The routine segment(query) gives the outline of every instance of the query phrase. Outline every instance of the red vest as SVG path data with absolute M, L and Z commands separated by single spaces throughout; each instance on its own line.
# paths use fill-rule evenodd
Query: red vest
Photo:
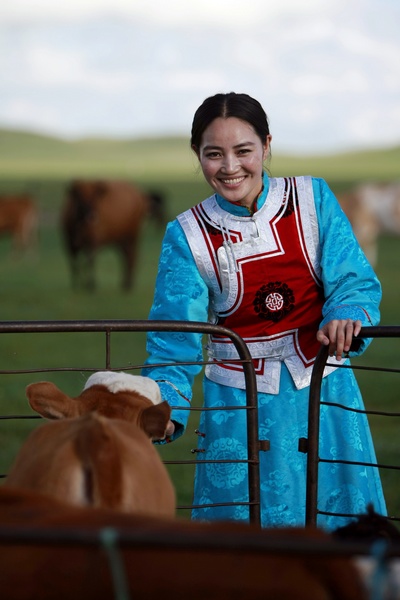
M 270 179 L 270 189 L 264 205 L 251 217 L 238 217 L 222 209 L 213 196 L 178 217 L 186 235 L 197 265 L 210 290 L 211 321 L 234 330 L 246 341 L 260 376 L 266 375 L 266 361 L 286 363 L 298 387 L 304 387 L 309 381 L 310 369 L 320 346 L 316 339 L 316 333 L 322 319 L 323 291 L 319 277 L 319 251 L 318 228 L 312 191 L 311 178 Z M 230 339 L 213 336 L 208 346 L 210 358 L 226 359 L 238 357 Z M 229 377 L 242 369 L 232 363 L 207 368 L 206 373 L 210 378 L 225 384 L 238 386 L 238 379 L 229 383 L 223 370 L 230 371 Z M 274 377 L 269 364 L 269 378 Z

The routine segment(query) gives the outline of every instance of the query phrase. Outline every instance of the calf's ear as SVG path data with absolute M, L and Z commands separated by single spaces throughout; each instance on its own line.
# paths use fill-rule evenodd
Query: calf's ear
M 54 384 L 50 382 L 37 382 L 27 386 L 26 393 L 31 408 L 44 417 L 50 419 L 60 419 L 75 416 L 71 414 L 72 404 L 71 398 L 65 394 Z
M 167 425 L 169 421 L 171 413 L 171 406 L 165 401 L 159 404 L 153 405 L 143 410 L 140 421 L 140 426 L 150 439 L 156 440 L 165 438 L 166 434 Z

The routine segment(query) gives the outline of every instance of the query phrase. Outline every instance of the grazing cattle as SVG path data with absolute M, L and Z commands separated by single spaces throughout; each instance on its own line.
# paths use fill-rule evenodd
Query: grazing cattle
M 266 600 L 366 600 L 365 589 L 351 558 L 325 553 L 335 544 L 330 536 L 318 530 L 294 528 L 263 530 L 258 527 L 241 523 L 205 523 L 130 515 L 102 509 L 73 507 L 35 493 L 17 489 L 0 487 L 0 588 L 2 596 L 8 600 L 68 600 L 75 598 L 90 600 L 130 599 L 135 600 L 158 600 L 168 595 L 177 600 Z M 91 544 L 85 543 L 85 536 L 91 535 Z M 35 541 L 34 534 L 41 535 L 42 541 Z
M 17 256 L 30 250 L 35 248 L 37 241 L 38 219 L 38 213 L 36 204 L 29 195 L 11 195 L 0 197 L 0 234 L 10 235 L 13 243 L 13 251 Z
M 378 258 L 378 238 L 383 233 L 400 234 L 400 182 L 390 183 L 369 183 L 361 184 L 337 197 L 352 226 L 355 234 L 368 259 L 372 265 L 376 266 Z
M 39 491 L 72 504 L 105 507 L 127 512 L 170 517 L 175 515 L 175 492 L 165 466 L 151 440 L 165 437 L 171 410 L 167 402 L 162 402 L 158 384 L 148 378 L 107 371 L 96 373 L 89 378 L 83 391 L 78 397 L 72 398 L 65 394 L 50 382 L 33 383 L 26 388 L 30 406 L 41 415 L 54 421 L 43 424 L 32 432 L 20 450 L 5 480 L 4 486 L 13 486 Z
M 127 182 L 119 181 L 73 181 L 68 190 L 67 199 L 62 213 L 61 224 L 71 269 L 72 283 L 75 288 L 80 282 L 88 289 L 95 289 L 94 262 L 96 252 L 107 245 L 117 248 L 121 254 L 123 267 L 122 288 L 128 290 L 132 287 L 134 270 L 136 263 L 142 226 L 148 214 L 160 222 L 164 222 L 163 202 L 160 194 L 146 194 Z

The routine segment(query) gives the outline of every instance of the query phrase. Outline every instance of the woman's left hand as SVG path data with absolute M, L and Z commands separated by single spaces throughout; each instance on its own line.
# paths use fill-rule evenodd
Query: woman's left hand
M 353 337 L 356 337 L 361 330 L 362 324 L 360 320 L 354 321 L 350 319 L 343 319 L 341 320 L 333 320 L 324 325 L 317 333 L 317 340 L 324 345 L 329 345 L 329 356 L 332 356 L 336 354 L 336 360 L 340 361 L 342 358 L 343 352 L 347 353 L 350 349 Z

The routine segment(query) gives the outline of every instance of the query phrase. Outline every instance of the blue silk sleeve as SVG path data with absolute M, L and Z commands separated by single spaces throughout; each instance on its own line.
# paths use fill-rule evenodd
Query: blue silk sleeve
M 160 257 L 153 304 L 148 319 L 157 320 L 208 321 L 208 289 L 198 270 L 193 258 L 185 236 L 181 227 L 176 220 L 167 226 Z M 180 365 L 143 368 L 143 375 L 151 377 L 159 383 L 163 400 L 167 400 L 170 405 L 174 407 L 171 418 L 175 423 L 175 433 L 168 441 L 175 439 L 183 433 L 189 416 L 188 410 L 192 396 L 192 389 L 194 378 L 202 369 L 201 365 Z M 149 332 L 147 339 L 147 347 L 148 357 L 145 365 L 152 365 L 156 363 L 193 362 L 203 360 L 202 335 L 184 332 Z
M 363 326 L 378 325 L 380 317 L 379 306 L 382 294 L 380 282 L 358 243 L 353 232 L 351 225 L 330 188 L 324 180 L 315 178 L 313 182 L 314 195 L 319 226 L 321 261 L 321 275 L 324 289 L 325 301 L 323 308 L 323 318 L 321 326 L 334 319 L 344 319 L 361 320 Z M 351 352 L 349 356 L 361 354 L 373 340 L 360 338 L 360 344 L 357 351 Z

